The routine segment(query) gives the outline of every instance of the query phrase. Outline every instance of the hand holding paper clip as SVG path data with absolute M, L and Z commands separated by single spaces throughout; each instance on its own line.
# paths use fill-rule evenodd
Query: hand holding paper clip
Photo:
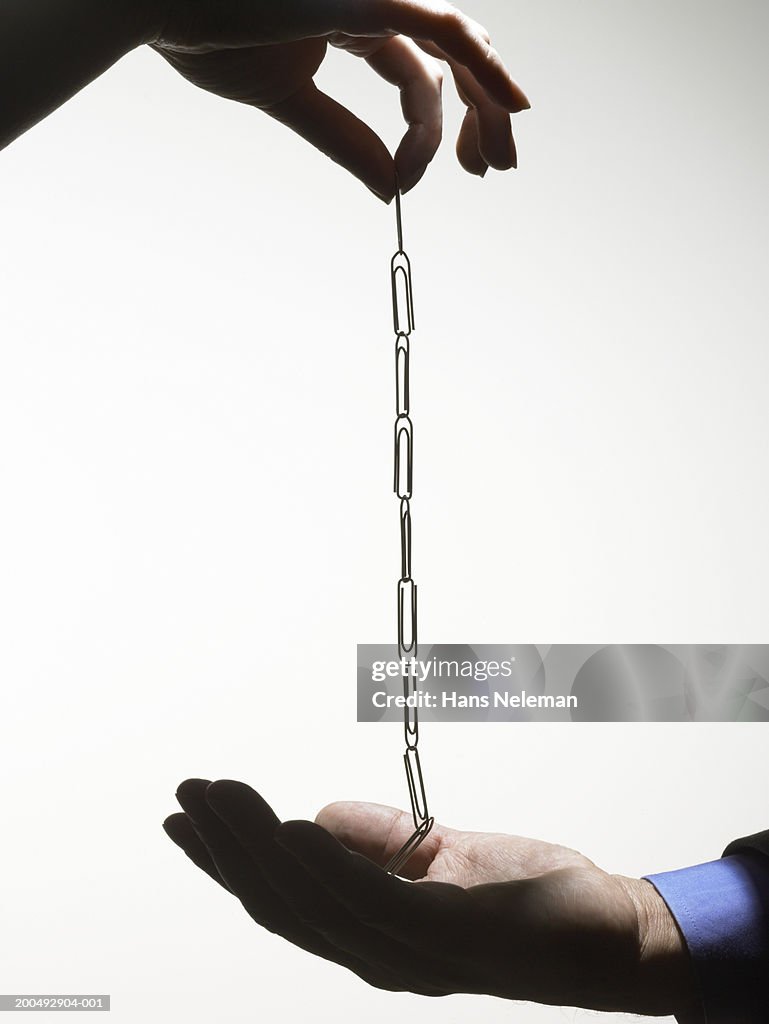
M 94 0 L 3 0 L 0 39 L 0 148 L 14 140 L 136 47 L 148 43 L 190 82 L 217 95 L 259 108 L 296 132 L 359 178 L 381 199 L 392 200 L 397 176 L 404 193 L 418 182 L 440 144 L 442 128 L 441 61 L 449 65 L 467 111 L 457 141 L 458 160 L 468 172 L 482 176 L 490 166 L 504 171 L 517 163 L 509 115 L 530 106 L 491 44 L 485 29 L 443 0 L 254 0 L 112 0 L 107 4 Z M 375 132 L 347 108 L 318 89 L 312 80 L 331 45 L 365 59 L 374 72 L 399 89 L 403 114 L 408 127 L 393 158 Z
M 448 63 L 467 111 L 457 143 L 458 159 L 469 173 L 484 175 L 489 166 L 503 170 L 517 165 L 509 115 L 530 105 L 494 49 L 484 28 L 443 0 L 318 0 L 307 2 L 191 3 L 180 0 L 171 4 L 155 48 L 184 76 L 203 89 L 258 107 L 294 130 L 361 179 L 374 192 L 389 202 L 394 192 L 393 159 L 375 132 L 352 112 L 314 86 L 313 79 L 330 45 L 365 59 L 373 71 L 400 90 L 402 110 L 408 127 L 394 158 L 401 189 L 407 192 L 422 176 L 441 140 L 442 114 L 440 61 Z
M 605 873 L 578 852 L 556 845 L 500 834 L 462 832 L 437 825 L 405 866 L 410 882 L 381 869 L 412 830 L 411 816 L 377 804 L 337 803 L 322 809 L 316 821 L 281 822 L 257 792 L 240 782 L 187 780 L 176 794 L 185 813 L 172 815 L 165 823 L 167 833 L 201 869 L 233 893 L 256 922 L 308 951 L 344 966 L 377 988 L 436 996 L 460 992 L 654 1015 L 685 1012 L 693 999 L 691 971 L 681 937 L 664 903 L 648 882 Z

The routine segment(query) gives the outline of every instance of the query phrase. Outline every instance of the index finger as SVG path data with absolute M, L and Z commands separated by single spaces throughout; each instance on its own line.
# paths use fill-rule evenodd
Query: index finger
M 530 106 L 528 99 L 512 77 L 498 53 L 491 45 L 488 34 L 483 27 L 451 4 L 440 0 L 344 0 L 335 9 L 335 28 L 355 35 L 394 34 L 406 35 L 416 40 L 434 43 L 456 62 L 469 69 L 479 83 L 493 100 L 509 112 L 518 112 Z

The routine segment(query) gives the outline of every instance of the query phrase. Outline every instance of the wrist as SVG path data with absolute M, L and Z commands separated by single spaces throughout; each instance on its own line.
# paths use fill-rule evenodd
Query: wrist
M 699 1019 L 699 1001 L 693 968 L 685 941 L 671 912 L 653 885 L 645 880 L 616 876 L 635 907 L 638 923 L 639 953 L 637 984 L 632 997 L 632 1006 L 627 1007 L 632 1012 L 653 1016 L 675 1015 L 680 1022 Z

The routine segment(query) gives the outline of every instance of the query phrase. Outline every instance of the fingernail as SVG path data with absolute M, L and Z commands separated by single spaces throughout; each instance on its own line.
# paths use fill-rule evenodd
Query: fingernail
M 513 140 L 511 140 L 510 145 L 510 156 L 511 164 L 512 168 L 517 169 L 518 165 L 518 161 L 517 152 L 515 144 Z
M 388 205 L 394 200 L 394 196 L 387 196 L 378 192 L 374 189 L 367 185 L 366 184 L 366 188 L 378 199 Z
M 516 113 L 530 108 L 531 105 L 529 99 L 516 83 L 513 88 L 512 93 L 515 99 L 515 105 L 511 107 L 511 113 Z

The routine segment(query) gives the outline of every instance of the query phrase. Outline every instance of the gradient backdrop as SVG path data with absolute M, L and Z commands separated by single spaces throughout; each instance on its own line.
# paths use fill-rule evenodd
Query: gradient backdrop
M 391 639 L 398 556 L 397 509 L 390 492 L 393 387 L 388 262 L 394 241 L 393 214 L 338 168 L 265 116 L 194 90 L 151 51 L 136 52 L 0 156 L 0 476 L 3 847 L 0 949 L 3 991 L 111 992 L 114 1024 L 312 1019 L 496 1024 L 587 1021 L 595 1014 L 468 997 L 437 1001 L 384 994 L 262 932 L 167 841 L 159 827 L 186 775 L 246 778 L 288 817 L 312 815 L 330 799 L 359 798 L 404 805 L 400 728 L 355 724 L 354 644 Z M 520 171 L 471 180 L 452 158 L 461 109 L 447 82 L 447 142 L 422 184 L 404 203 L 406 242 L 414 264 L 417 315 L 412 382 L 416 439 L 414 550 L 422 634 L 455 643 L 765 643 L 769 494 L 767 490 L 767 124 L 769 8 L 757 2 L 587 0 L 514 3 L 468 0 L 532 99 L 533 109 L 517 118 Z M 768 826 L 766 727 L 760 724 L 433 725 L 421 738 L 433 811 L 455 827 L 519 832 L 576 846 L 609 870 L 639 875 L 716 857 L 729 839 Z M 319 81 L 397 141 L 398 97 L 352 57 L 334 53 Z

